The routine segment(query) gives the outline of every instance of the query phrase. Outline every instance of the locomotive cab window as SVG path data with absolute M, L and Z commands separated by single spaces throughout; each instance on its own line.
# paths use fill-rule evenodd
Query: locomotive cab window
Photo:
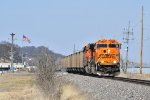
M 97 48 L 99 49 L 100 48 L 107 48 L 107 44 L 97 44 Z
M 109 44 L 109 47 L 112 48 L 119 48 L 119 45 L 117 44 Z

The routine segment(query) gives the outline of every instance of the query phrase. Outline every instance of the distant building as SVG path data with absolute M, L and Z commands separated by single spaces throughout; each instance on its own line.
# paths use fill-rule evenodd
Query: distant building
M 11 67 L 11 63 L 0 63 L 0 68 L 10 68 Z M 23 67 L 25 66 L 20 63 L 14 63 L 14 66 L 13 67 L 17 69 L 21 68 L 25 68 Z

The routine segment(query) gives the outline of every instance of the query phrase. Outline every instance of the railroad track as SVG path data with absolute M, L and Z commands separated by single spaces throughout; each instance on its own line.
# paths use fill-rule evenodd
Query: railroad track
M 143 80 L 137 79 L 133 79 L 121 77 L 102 77 L 102 78 L 114 80 L 120 81 L 133 83 L 138 84 L 150 86 L 150 81 L 148 80 Z
M 119 81 L 127 82 L 137 84 L 143 85 L 150 86 L 150 80 L 146 80 L 134 79 L 127 78 L 121 77 L 116 77 L 106 76 L 92 75 L 80 73 L 72 73 L 75 74 L 82 75 L 92 77 L 98 78 L 109 79 Z

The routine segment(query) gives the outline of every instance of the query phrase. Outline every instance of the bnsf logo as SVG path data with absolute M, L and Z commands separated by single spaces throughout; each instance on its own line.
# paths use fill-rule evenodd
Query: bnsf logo
M 99 58 L 115 58 L 115 57 L 120 55 L 116 54 L 100 54 Z

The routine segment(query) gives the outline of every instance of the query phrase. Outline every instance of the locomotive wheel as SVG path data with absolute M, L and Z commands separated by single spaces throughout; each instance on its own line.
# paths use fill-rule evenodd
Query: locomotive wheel
M 88 65 L 87 67 L 86 65 L 85 70 L 87 74 L 91 74 L 91 70 Z
M 88 73 L 89 73 L 87 65 L 85 68 L 85 72 Z
M 95 67 L 91 67 L 91 70 L 92 74 L 96 74 L 96 68 Z
M 92 71 L 91 67 L 92 67 L 90 63 L 87 64 L 89 65 L 85 67 L 85 69 L 86 73 L 91 74 L 92 74 L 92 73 L 91 69 Z

